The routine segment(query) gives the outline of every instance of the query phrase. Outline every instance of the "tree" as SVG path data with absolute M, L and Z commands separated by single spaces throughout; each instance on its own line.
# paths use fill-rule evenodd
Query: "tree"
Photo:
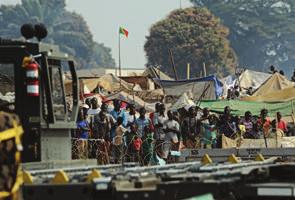
M 2 5 L 0 8 L 0 37 L 15 38 L 19 39 L 21 37 L 19 29 L 25 23 L 33 23 L 31 24 L 41 23 L 45 24 L 48 30 L 48 37 L 43 41 L 50 43 L 60 45 L 61 50 L 73 56 L 79 64 L 85 68 L 101 66 L 105 66 L 114 67 L 114 60 L 111 56 L 110 49 L 98 44 L 93 41 L 93 38 L 88 26 L 83 17 L 73 12 L 66 11 L 65 6 L 65 0 L 22 0 L 20 4 L 13 6 Z M 102 52 L 99 54 L 96 52 Z
M 237 53 L 239 59 L 240 65 L 249 67 L 254 69 L 256 68 L 260 69 L 269 67 L 272 64 L 283 67 L 290 66 L 294 65 L 295 57 L 295 51 L 294 47 L 295 43 L 295 0 L 229 0 L 190 0 L 197 6 L 205 6 L 216 15 L 221 18 L 224 24 L 230 28 L 230 36 L 229 38 L 234 49 Z
M 186 78 L 186 67 L 187 63 L 191 63 L 191 73 L 198 76 L 204 62 L 207 67 L 207 74 L 225 74 L 233 70 L 236 62 L 236 57 L 234 52 L 230 47 L 229 41 L 226 38 L 229 33 L 228 29 L 220 23 L 220 20 L 214 16 L 205 8 L 188 8 L 173 11 L 167 18 L 153 25 L 150 30 L 150 34 L 144 47 L 145 49 L 148 61 L 148 65 L 158 65 L 164 71 L 170 74 L 173 74 L 170 61 L 169 52 L 169 48 L 173 53 L 177 72 L 182 78 Z

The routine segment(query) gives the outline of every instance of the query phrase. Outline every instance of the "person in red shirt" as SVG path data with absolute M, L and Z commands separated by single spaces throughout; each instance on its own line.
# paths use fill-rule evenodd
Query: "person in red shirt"
M 260 114 L 260 118 L 257 121 L 256 127 L 257 129 L 257 134 L 258 132 L 257 138 L 263 138 L 268 135 L 268 133 L 271 127 L 271 122 L 269 118 L 267 117 L 268 113 L 268 110 L 266 109 L 262 109 Z
M 282 121 L 282 116 L 280 112 L 277 112 L 277 128 L 281 129 L 284 133 L 287 133 L 288 129 L 287 128 L 287 124 L 283 119 Z

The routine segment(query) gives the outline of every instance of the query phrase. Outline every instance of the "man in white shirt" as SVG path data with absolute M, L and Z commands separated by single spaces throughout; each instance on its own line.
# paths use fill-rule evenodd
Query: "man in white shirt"
M 163 148 L 163 159 L 167 159 L 168 156 L 173 144 L 177 144 L 179 141 L 178 136 L 177 136 L 180 132 L 180 127 L 178 122 L 173 119 L 173 115 L 172 111 L 169 111 L 167 112 L 168 120 L 165 121 L 163 128 L 165 132 L 165 136 Z
M 91 106 L 93 106 L 89 109 L 87 113 L 88 117 L 87 121 L 88 121 L 92 130 L 93 130 L 94 116 L 99 114 L 99 113 L 101 110 L 98 104 L 98 101 L 96 97 L 93 97 L 91 100 Z

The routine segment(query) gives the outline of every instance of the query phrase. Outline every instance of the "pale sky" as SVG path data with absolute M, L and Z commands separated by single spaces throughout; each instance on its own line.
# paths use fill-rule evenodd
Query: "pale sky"
M 167 16 L 169 12 L 182 6 L 182 8 L 191 6 L 188 0 L 67 0 L 67 8 L 72 11 L 75 11 L 83 16 L 87 22 L 94 37 L 94 40 L 100 43 L 103 43 L 112 49 L 112 55 L 118 66 L 118 30 L 121 25 L 129 31 L 129 37 L 126 39 L 122 37 L 121 40 L 121 53 L 122 67 L 143 68 L 146 63 L 145 53 L 143 47 L 145 42 L 145 38 L 149 33 L 149 28 L 153 24 Z M 21 1 L 19 0 L 0 0 L 1 4 L 12 4 Z

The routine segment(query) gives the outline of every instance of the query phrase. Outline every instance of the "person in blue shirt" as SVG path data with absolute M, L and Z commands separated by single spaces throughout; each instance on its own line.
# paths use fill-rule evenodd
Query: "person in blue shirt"
M 143 107 L 141 107 L 139 111 L 140 117 L 136 119 L 135 123 L 137 126 L 137 135 L 141 138 L 144 134 L 144 130 L 146 126 L 149 126 L 147 127 L 152 128 L 150 119 L 144 115 L 146 115 L 146 109 Z
M 78 114 L 77 123 L 77 130 L 76 137 L 82 139 L 88 139 L 89 137 L 89 133 L 90 129 L 87 119 L 86 121 L 86 116 L 83 111 L 83 109 L 80 109 Z
M 113 103 L 114 104 L 114 108 L 110 113 L 110 115 L 114 118 L 115 122 L 117 121 L 118 117 L 122 117 L 123 122 L 122 123 L 123 127 L 125 127 L 126 129 L 128 121 L 126 113 L 124 109 L 121 109 L 121 104 L 120 100 L 114 100 Z M 111 141 L 115 135 L 115 132 L 116 126 L 114 126 L 111 131 Z
M 78 138 L 75 142 L 78 148 L 77 155 L 74 155 L 74 157 L 81 158 L 87 158 L 88 156 L 88 151 L 87 153 L 88 147 L 88 142 L 90 130 L 89 124 L 87 120 L 86 119 L 87 115 L 83 110 L 83 108 L 80 108 L 78 114 L 77 123 L 76 138 Z

